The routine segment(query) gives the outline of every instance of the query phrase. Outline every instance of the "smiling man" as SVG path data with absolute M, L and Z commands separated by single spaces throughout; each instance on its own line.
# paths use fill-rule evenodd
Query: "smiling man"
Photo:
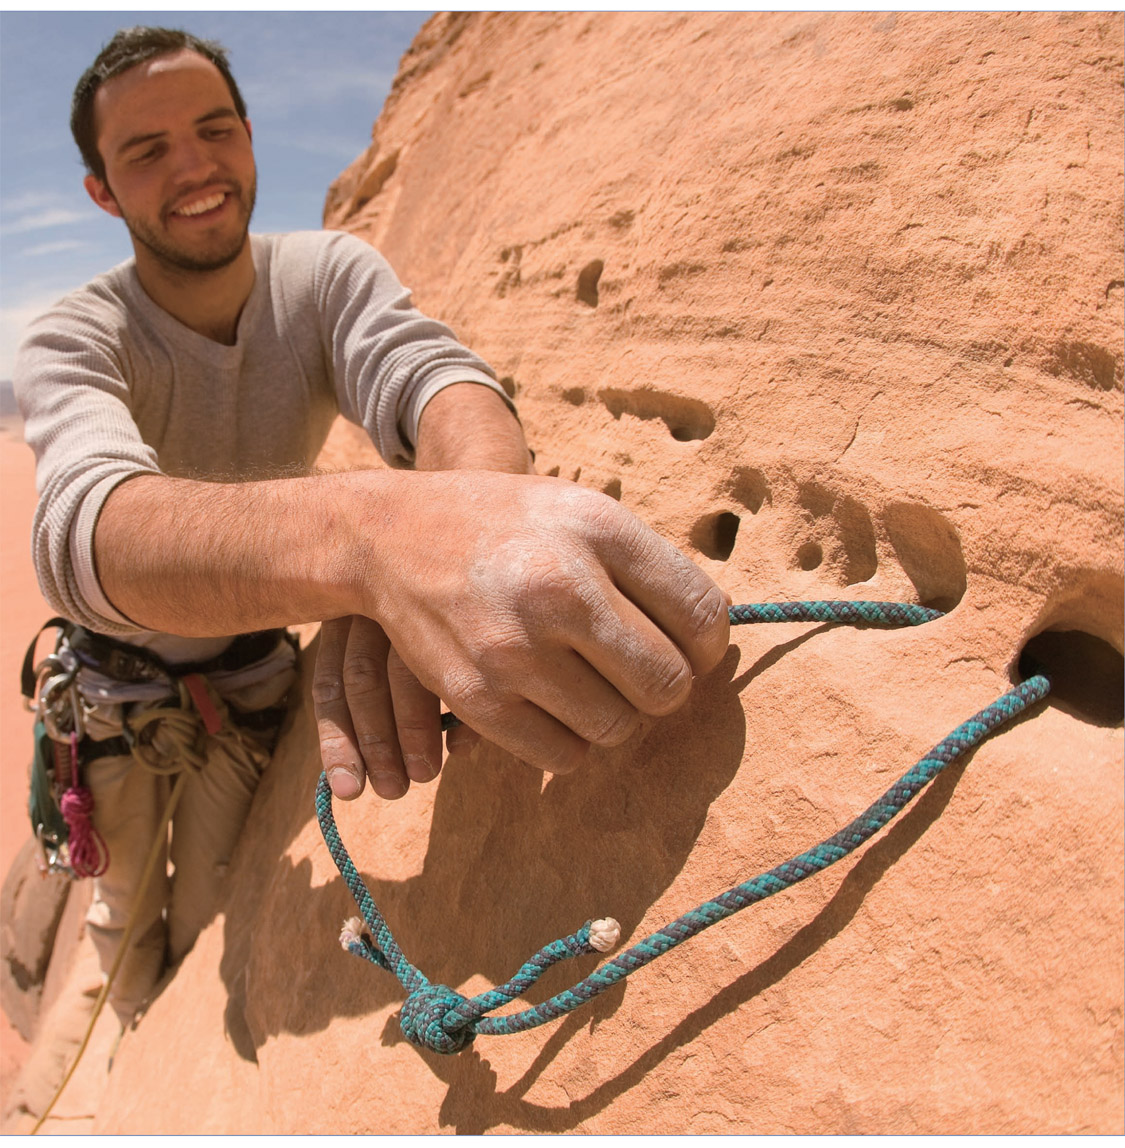
M 286 624 L 324 621 L 312 685 L 324 765 L 336 796 L 353 799 L 367 783 L 386 799 L 437 776 L 441 766 L 440 698 L 465 724 L 447 735 L 450 752 L 483 735 L 538 768 L 564 773 L 580 764 L 590 746 L 620 744 L 644 714 L 665 714 L 685 701 L 694 675 L 716 666 L 727 644 L 726 601 L 712 581 L 614 500 L 532 472 L 521 426 L 489 367 L 440 324 L 421 315 L 378 252 L 343 232 L 249 235 L 256 182 L 250 120 L 221 48 L 177 31 L 138 27 L 117 34 L 77 85 L 71 117 L 92 201 L 128 226 L 136 256 L 67 297 L 34 323 L 17 359 L 16 386 L 37 463 L 40 495 L 32 548 L 44 595 L 70 623 L 63 638 L 81 666 L 78 754 L 110 865 L 97 879 L 88 922 L 105 969 L 111 963 L 132 906 L 138 904 L 138 939 L 121 967 L 110 1001 L 127 1024 L 164 971 L 183 956 L 216 907 L 224 873 L 275 738 L 296 668 Z M 338 412 L 365 428 L 392 470 L 314 474 L 315 459 Z M 141 898 L 140 875 L 176 770 L 189 770 L 171 832 L 170 860 Z

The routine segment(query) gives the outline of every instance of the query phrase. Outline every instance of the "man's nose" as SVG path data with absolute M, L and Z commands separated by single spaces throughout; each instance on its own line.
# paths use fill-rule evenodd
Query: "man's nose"
M 177 145 L 173 170 L 173 175 L 177 182 L 187 184 L 203 182 L 218 170 L 218 163 L 207 144 L 197 138 L 190 138 Z

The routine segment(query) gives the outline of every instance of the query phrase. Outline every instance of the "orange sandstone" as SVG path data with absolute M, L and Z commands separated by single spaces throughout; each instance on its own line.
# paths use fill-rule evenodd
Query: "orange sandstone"
M 739 601 L 834 597 L 927 601 L 950 611 L 941 621 L 900 633 L 795 625 L 738 629 L 722 667 L 697 684 L 688 706 L 570 776 L 547 779 L 488 749 L 392 805 L 365 799 L 337 812 L 343 837 L 408 954 L 432 978 L 471 994 L 503 980 L 538 946 L 595 916 L 617 916 L 627 942 L 835 831 L 958 723 L 1008 688 L 1029 642 L 1057 668 L 1060 695 L 945 773 L 890 829 L 844 863 L 706 932 L 562 1022 L 444 1059 L 407 1046 L 394 1019 L 404 995 L 392 977 L 340 952 L 335 934 L 354 906 L 321 842 L 311 804 L 318 765 L 308 712 L 298 717 L 259 794 L 225 909 L 119 1053 L 94 1125 L 103 1132 L 722 1132 L 981 1133 L 1122 1132 L 1123 833 L 1122 764 L 1122 14 L 513 14 L 436 16 L 408 52 L 368 149 L 331 187 L 325 219 L 379 245 L 419 300 L 491 361 L 517 400 L 540 470 L 608 492 L 698 559 Z M 596 966 L 588 957 L 544 977 L 540 1000 Z M 336 457 L 361 458 L 341 433 Z

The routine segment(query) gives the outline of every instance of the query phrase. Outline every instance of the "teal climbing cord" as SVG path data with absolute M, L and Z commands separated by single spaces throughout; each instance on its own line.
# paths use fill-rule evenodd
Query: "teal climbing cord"
M 537 1027 L 578 1008 L 640 968 L 714 924 L 836 863 L 879 831 L 949 764 L 979 744 L 991 733 L 1048 695 L 1050 682 L 1037 673 L 958 726 L 858 817 L 825 841 L 693 909 L 595 970 L 581 982 L 540 1004 L 517 1013 L 492 1017 L 485 1015 L 521 996 L 549 966 L 568 958 L 611 949 L 617 943 L 619 928 L 613 920 L 587 922 L 573 934 L 542 947 L 507 983 L 468 999 L 445 985 L 431 983 L 404 955 L 341 842 L 332 812 L 332 795 L 326 776 L 322 772 L 316 791 L 317 816 L 326 844 L 363 916 L 346 922 L 340 943 L 350 952 L 394 973 L 409 994 L 401 1010 L 400 1027 L 411 1044 L 441 1053 L 459 1052 L 478 1035 L 507 1035 Z M 899 627 L 923 624 L 943 616 L 940 611 L 910 604 L 855 601 L 812 601 L 806 602 L 748 604 L 729 607 L 730 623 L 811 621 Z M 457 722 L 451 715 L 443 715 L 444 729 Z

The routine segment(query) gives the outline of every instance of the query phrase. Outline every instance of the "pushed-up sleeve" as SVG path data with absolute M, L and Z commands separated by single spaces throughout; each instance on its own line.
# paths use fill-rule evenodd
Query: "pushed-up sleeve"
M 99 587 L 94 557 L 94 533 L 99 512 L 116 485 L 139 474 L 160 473 L 155 452 L 143 442 L 130 410 L 130 394 L 122 364 L 123 349 L 104 324 L 66 300 L 33 323 L 17 354 L 13 380 L 25 427 L 25 435 L 36 456 L 36 476 L 39 499 L 33 523 L 32 553 L 41 591 L 54 610 L 76 622 L 106 634 L 128 635 L 142 630 L 114 608 Z
M 422 314 L 412 304 L 410 291 L 401 284 L 387 261 L 367 243 L 345 233 L 335 233 L 326 244 L 318 265 L 315 286 L 327 352 L 331 358 L 339 408 L 346 418 L 365 427 L 384 460 L 395 466 L 412 461 L 418 424 L 424 405 L 442 388 L 460 382 L 477 382 L 495 390 L 511 405 L 489 365 L 462 345 L 447 326 Z

